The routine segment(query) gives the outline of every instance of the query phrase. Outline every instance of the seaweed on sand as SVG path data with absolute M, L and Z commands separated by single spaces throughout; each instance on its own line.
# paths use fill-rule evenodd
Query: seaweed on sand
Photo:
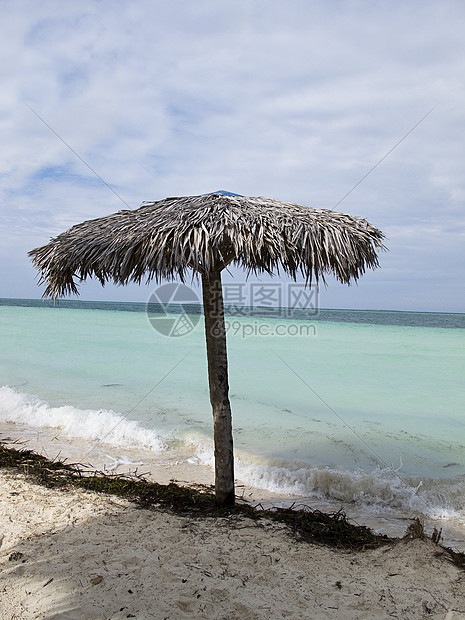
M 42 485 L 58 488 L 77 487 L 96 492 L 111 494 L 131 500 L 142 508 L 163 507 L 179 514 L 201 517 L 242 517 L 257 520 L 267 519 L 274 522 L 285 524 L 296 538 L 304 541 L 329 545 L 340 549 L 358 551 L 370 549 L 397 542 L 398 539 L 374 533 L 369 527 L 352 524 L 342 510 L 332 513 L 326 513 L 306 507 L 299 509 L 293 507 L 287 508 L 262 509 L 239 500 L 234 507 L 221 507 L 216 502 L 213 487 L 204 487 L 182 486 L 173 481 L 166 485 L 147 480 L 141 475 L 116 475 L 95 471 L 81 464 L 69 463 L 59 458 L 52 460 L 22 447 L 18 444 L 7 445 L 0 439 L 0 468 L 19 471 L 30 479 Z M 465 568 L 465 554 L 456 552 L 438 545 L 442 553 L 461 568 Z

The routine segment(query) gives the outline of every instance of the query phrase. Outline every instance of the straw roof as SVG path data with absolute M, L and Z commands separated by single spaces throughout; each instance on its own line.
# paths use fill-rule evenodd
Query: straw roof
M 248 273 L 277 273 L 281 270 L 294 279 L 301 273 L 308 283 L 332 272 L 343 284 L 357 279 L 366 269 L 378 267 L 377 250 L 383 249 L 383 233 L 365 220 L 327 210 L 315 209 L 270 199 L 214 193 L 200 196 L 170 198 L 144 204 L 136 210 L 126 210 L 76 225 L 53 239 L 46 245 L 29 252 L 34 264 L 41 272 L 41 281 L 48 284 L 44 295 L 54 297 L 78 292 L 76 281 L 94 276 L 101 282 L 125 283 L 178 278 L 183 281 L 192 269 L 195 275 L 209 272 L 212 267 L 223 268 L 230 263 L 243 266 Z

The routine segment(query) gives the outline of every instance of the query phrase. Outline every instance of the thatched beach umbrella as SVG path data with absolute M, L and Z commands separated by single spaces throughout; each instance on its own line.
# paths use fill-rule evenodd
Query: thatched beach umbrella
M 76 225 L 53 239 L 46 245 L 29 252 L 34 264 L 41 272 L 41 282 L 48 283 L 44 296 L 56 297 L 69 294 L 79 294 L 76 281 L 95 276 L 101 283 L 112 282 L 116 284 L 178 278 L 184 282 L 189 272 L 202 280 L 210 397 L 214 422 L 215 468 L 215 490 L 218 503 L 224 505 L 234 504 L 234 481 L 232 425 L 229 397 L 226 337 L 220 273 L 230 264 L 243 266 L 247 273 L 279 273 L 280 269 L 294 279 L 301 273 L 308 285 L 329 273 L 345 284 L 358 279 L 366 269 L 378 267 L 377 250 L 382 249 L 383 233 L 365 220 L 327 210 L 314 209 L 270 199 L 245 197 L 225 192 L 216 192 L 207 195 L 167 199 L 144 204 L 137 210 L 127 210 Z

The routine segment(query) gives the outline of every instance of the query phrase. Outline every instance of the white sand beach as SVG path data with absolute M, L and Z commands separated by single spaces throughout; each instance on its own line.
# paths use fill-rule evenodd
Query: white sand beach
M 406 540 L 376 550 L 354 553 L 296 541 L 283 525 L 240 518 L 197 518 L 175 515 L 165 510 L 142 509 L 127 501 L 86 491 L 48 489 L 32 483 L 21 474 L 4 471 L 0 475 L 0 594 L 2 619 L 45 619 L 80 620 L 135 618 L 140 619 L 177 619 L 200 618 L 232 620 L 292 618 L 373 620 L 383 618 L 465 620 L 465 572 L 450 563 L 442 549 L 430 541 Z
M 17 448 L 25 448 L 43 455 L 52 460 L 57 458 L 64 459 L 69 463 L 78 463 L 88 466 L 93 470 L 122 475 L 135 473 L 144 475 L 147 479 L 166 485 L 172 480 L 189 485 L 213 485 L 214 480 L 213 468 L 200 464 L 189 451 L 179 461 L 179 452 L 174 455 L 165 450 L 161 456 L 151 451 L 138 448 L 115 448 L 99 442 L 89 442 L 75 438 L 69 438 L 62 428 L 34 428 L 23 424 L 3 423 L 0 426 L 0 439 L 12 445 L 17 442 Z M 314 497 L 284 496 L 265 489 L 248 486 L 240 480 L 236 480 L 236 494 L 254 505 L 259 504 L 265 508 L 295 504 L 301 507 L 305 505 L 323 512 L 332 512 L 342 509 L 350 521 L 358 525 L 365 525 L 378 533 L 394 537 L 402 537 L 413 517 L 420 516 L 424 522 L 425 530 L 430 535 L 434 528 L 442 531 L 442 543 L 458 551 L 465 551 L 465 531 L 463 521 L 452 522 L 440 519 L 424 518 L 412 511 L 409 515 L 400 510 L 398 514 L 391 512 L 385 514 L 376 511 L 368 513 L 354 503 L 339 501 L 330 502 Z

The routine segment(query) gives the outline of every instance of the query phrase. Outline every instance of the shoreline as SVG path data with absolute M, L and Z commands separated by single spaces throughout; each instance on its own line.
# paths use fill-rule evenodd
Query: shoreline
M 2 470 L 0 474 L 0 521 L 2 528 L 0 551 L 0 589 L 4 618 L 64 620 L 119 620 L 123 618 L 185 620 L 192 618 L 231 620 L 299 619 L 309 617 L 319 620 L 348 620 L 402 618 L 414 620 L 427 617 L 437 620 L 465 620 L 464 590 L 465 572 L 450 562 L 441 548 L 430 540 L 401 540 L 376 549 L 354 552 L 297 540 L 283 524 L 268 521 L 260 522 L 243 516 L 203 517 L 176 514 L 164 508 L 142 509 L 121 498 L 74 488 L 52 489 L 37 485 L 18 472 Z
M 12 441 L 50 459 L 63 458 L 69 463 L 77 463 L 88 468 L 88 470 L 121 475 L 141 475 L 148 480 L 164 484 L 174 481 L 182 485 L 194 487 L 202 486 L 211 487 L 214 483 L 214 473 L 212 468 L 198 463 L 187 454 L 180 461 L 179 453 L 173 454 L 167 451 L 158 456 L 149 450 L 116 448 L 105 444 L 74 439 L 68 439 L 60 429 L 32 428 L 22 424 L 8 423 L 0 423 L 0 439 L 15 447 Z M 264 508 L 306 506 L 326 513 L 341 510 L 345 512 L 349 521 L 357 525 L 365 525 L 377 533 L 387 535 L 394 538 L 401 538 L 414 518 L 419 516 L 412 511 L 411 515 L 401 514 L 366 514 L 364 508 L 351 503 L 297 496 L 284 495 L 253 487 L 236 480 L 236 495 L 252 505 L 260 505 Z M 434 529 L 443 530 L 442 544 L 460 552 L 465 552 L 465 531 L 462 523 L 456 527 L 442 520 L 422 518 L 426 532 L 429 536 Z

